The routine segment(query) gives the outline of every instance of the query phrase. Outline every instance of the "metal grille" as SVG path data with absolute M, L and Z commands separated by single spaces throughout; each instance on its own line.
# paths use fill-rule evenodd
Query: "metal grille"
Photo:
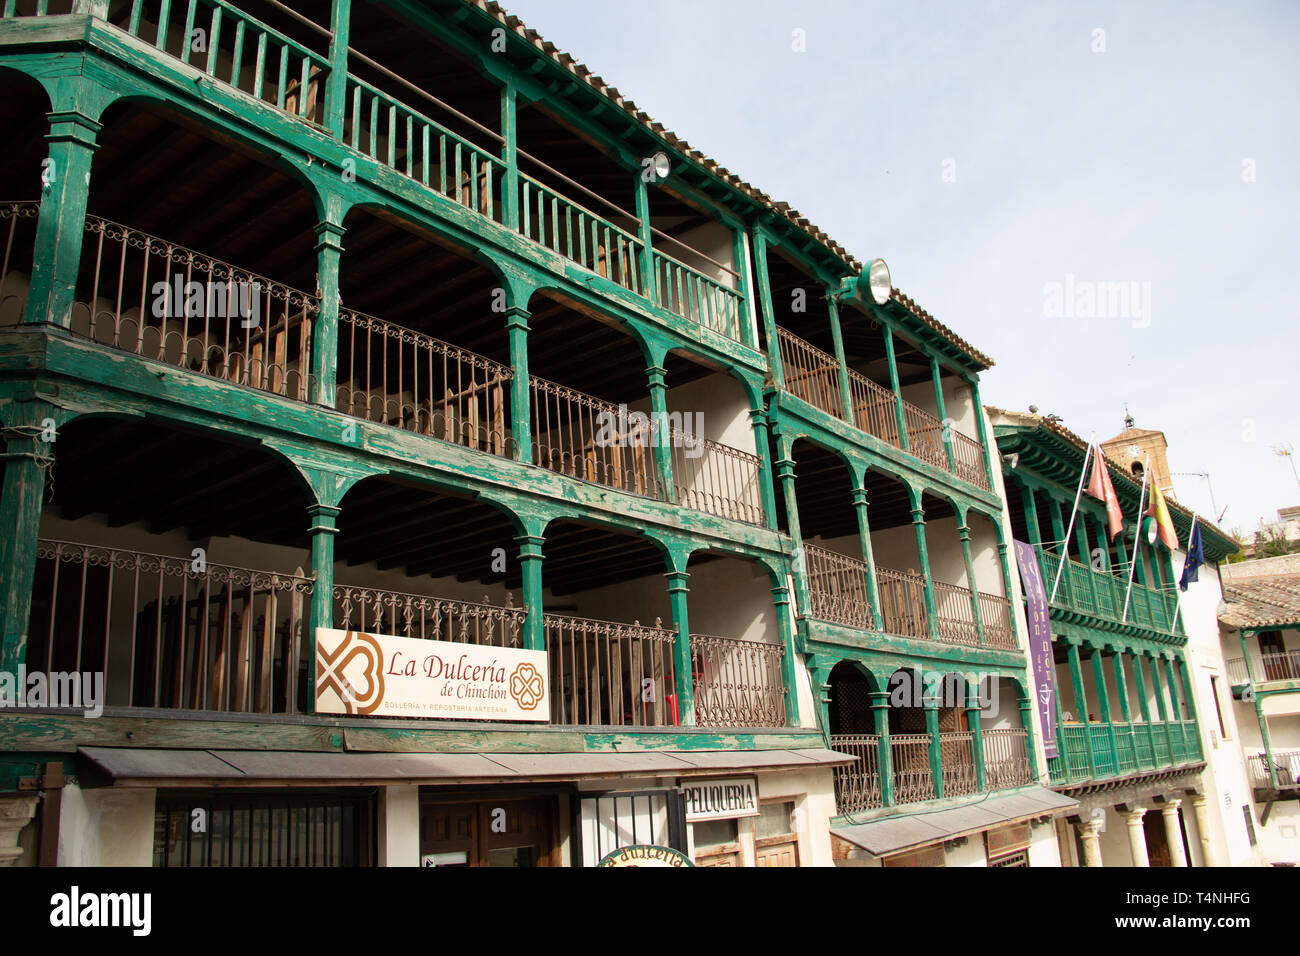
M 870 569 L 867 563 L 814 546 L 805 545 L 804 550 L 811 603 L 810 613 L 814 618 L 868 630 L 875 629 L 867 585 Z
M 1028 850 L 1021 850 L 1012 853 L 996 857 L 990 857 L 988 860 L 988 867 L 993 868 L 1029 868 Z
M 521 647 L 521 631 L 527 611 L 512 607 L 510 593 L 505 607 L 490 604 L 486 596 L 481 604 L 370 588 L 336 585 L 333 592 L 335 626 L 341 629 L 367 630 L 374 633 L 468 644 L 514 647 Z
M 697 725 L 709 727 L 779 727 L 785 725 L 785 692 L 781 664 L 784 648 L 778 644 L 693 634 L 690 638 L 693 664 L 695 713 Z

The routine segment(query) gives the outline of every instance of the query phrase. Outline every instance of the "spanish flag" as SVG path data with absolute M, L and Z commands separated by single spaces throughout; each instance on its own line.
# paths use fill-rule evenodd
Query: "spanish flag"
M 1149 483 L 1150 489 L 1150 500 L 1146 514 L 1154 519 L 1157 525 L 1159 538 L 1170 550 L 1178 550 L 1179 544 L 1176 532 L 1162 494 L 1155 481 L 1151 479 Z

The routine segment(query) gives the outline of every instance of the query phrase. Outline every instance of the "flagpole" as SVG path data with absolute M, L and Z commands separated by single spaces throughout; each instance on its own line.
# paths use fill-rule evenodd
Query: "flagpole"
M 1196 530 L 1198 519 L 1197 513 L 1193 511 L 1193 520 L 1189 529 L 1188 544 L 1188 548 L 1185 557 L 1183 574 L 1185 575 L 1187 563 L 1190 559 L 1190 553 L 1192 546 L 1193 537 Z M 1183 590 L 1180 586 L 1177 591 L 1175 608 L 1171 621 L 1176 631 L 1176 629 Z
M 1126 623 L 1128 609 L 1136 564 L 1139 558 L 1141 529 L 1145 502 L 1145 491 L 1149 473 L 1149 453 L 1144 457 L 1143 482 L 1141 487 L 1134 542 L 1127 587 L 1122 622 Z
M 1068 546 L 1088 469 L 1088 465 L 1093 453 L 1095 432 L 1090 435 L 1089 445 L 1086 453 L 1073 507 L 1065 534 L 1065 539 L 1061 544 L 1062 551 L 1049 603 L 1055 600 L 1063 570 L 1068 559 Z M 1081 558 L 1085 557 L 1081 553 Z

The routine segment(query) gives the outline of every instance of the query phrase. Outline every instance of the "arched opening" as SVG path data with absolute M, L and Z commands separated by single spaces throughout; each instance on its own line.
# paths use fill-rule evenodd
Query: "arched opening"
M 510 516 L 489 502 L 466 495 L 449 493 L 425 484 L 388 477 L 365 478 L 347 492 L 340 505 L 335 546 L 333 626 L 396 636 L 508 647 L 524 647 L 524 611 L 516 525 Z
M 383 210 L 353 209 L 345 220 L 344 251 L 341 257 L 336 409 L 362 419 L 378 422 L 506 457 L 517 457 L 511 413 L 511 369 L 505 319 L 499 308 L 499 281 L 492 270 L 464 251 Z
M 908 488 L 894 477 L 874 469 L 865 472 L 865 486 L 878 597 L 885 633 L 929 640 L 930 634 L 925 581 L 921 568 Z
M 880 770 L 880 729 L 877 725 L 871 695 L 877 688 L 873 678 L 853 661 L 841 660 L 833 667 L 828 678 L 829 692 L 828 729 L 832 748 L 838 752 L 850 754 L 856 758 L 852 764 L 836 767 L 834 771 L 837 812 L 842 815 L 883 806 Z
M 899 803 L 926 801 L 935 798 L 935 785 L 930 757 L 932 742 L 925 716 L 926 694 L 932 690 L 925 683 L 926 675 L 918 669 L 907 667 L 896 670 L 890 677 L 887 686 L 890 696 L 890 707 L 888 713 L 891 760 L 895 800 Z
M 214 377 L 302 401 L 312 401 L 312 331 L 316 308 L 315 206 L 311 193 L 301 182 L 254 151 L 157 104 L 122 101 L 106 110 L 96 153 L 71 331 L 106 345 Z
M 0 127 L 7 131 L 7 147 L 0 152 L 0 178 L 7 201 L 0 202 L 0 327 L 16 325 L 24 320 L 32 271 L 37 221 L 47 147 L 45 136 L 49 128 L 47 114 L 50 108 L 48 96 L 38 82 L 27 75 L 10 70 L 0 69 Z
M 1007 582 L 998 543 L 999 537 L 995 519 L 970 509 L 967 520 L 975 582 L 965 581 L 965 586 L 977 591 L 986 646 L 1013 650 L 1017 645 L 1013 618 L 1007 594 Z
M 852 661 L 840 661 L 832 669 L 829 679 L 829 731 L 832 737 L 876 734 L 878 730 L 871 698 L 876 686 L 869 675 Z
M 701 726 L 730 727 L 778 727 L 786 724 L 784 657 L 769 571 L 760 562 L 720 552 L 706 551 L 693 554 L 688 565 L 691 598 L 689 618 L 696 723 Z
M 1033 743 L 1019 703 L 1025 698 L 1023 684 L 1014 678 L 994 674 L 983 676 L 977 687 L 979 706 L 979 726 L 984 759 L 986 790 L 1007 789 L 1034 783 L 1028 752 Z
M 666 562 L 660 549 L 641 536 L 562 519 L 546 527 L 542 576 L 545 587 L 544 631 L 550 661 L 553 722 L 568 724 L 610 726 L 670 726 L 679 723 L 672 611 L 664 577 Z
M 105 417 L 72 420 L 58 435 L 48 501 L 42 514 L 27 654 L 29 670 L 103 673 L 107 706 L 260 713 L 299 712 L 306 698 L 306 673 L 302 652 L 314 581 L 302 570 L 310 565 L 306 485 L 291 465 L 252 442 L 222 433 Z

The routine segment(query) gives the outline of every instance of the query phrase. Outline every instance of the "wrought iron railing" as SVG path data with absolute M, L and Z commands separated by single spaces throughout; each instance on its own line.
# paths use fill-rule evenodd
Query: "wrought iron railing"
M 949 463 L 943 439 L 944 431 L 943 422 L 909 401 L 903 400 L 904 418 L 908 436 L 910 453 L 924 462 L 940 470 L 949 471 Z
M 340 311 L 339 318 L 336 409 L 360 419 L 382 423 L 506 457 L 516 457 L 509 417 L 511 368 L 477 354 L 392 323 L 359 313 Z
M 1128 585 L 1127 577 L 1094 570 L 1069 558 L 1053 602 L 1059 606 L 1118 622 L 1124 618 L 1125 591 Z M 1176 593 L 1156 590 L 1134 581 L 1128 607 L 1127 622 L 1171 633 L 1175 623 Z M 1045 589 L 1050 597 L 1060 563 L 1060 556 L 1041 546 L 1036 546 L 1043 575 Z
M 925 597 L 925 578 L 918 573 L 900 571 L 876 565 L 877 590 L 885 632 L 901 636 L 929 639 L 930 635 Z
M 833 767 L 837 812 L 842 815 L 881 807 L 883 803 L 879 762 L 879 735 L 831 735 L 829 741 L 832 750 L 856 757 L 853 763 Z
M 324 124 L 324 91 L 330 74 L 328 57 L 289 38 L 223 0 L 133 0 L 129 3 L 107 3 L 109 23 L 222 83 L 316 125 Z M 9 16 L 12 3 L 7 3 L 4 16 Z M 204 31 L 199 43 L 197 31 Z
M 199 550 L 187 558 L 42 538 L 38 543 L 27 658 L 28 669 L 55 672 L 103 672 L 107 706 L 266 714 L 302 712 L 305 699 L 305 671 L 301 669 L 304 631 L 314 580 L 298 571 L 286 573 L 248 569 L 207 561 Z
M 1248 772 L 1252 788 L 1283 789 L 1291 789 L 1300 788 L 1300 750 L 1274 750 L 1269 753 L 1247 755 Z
M 760 526 L 764 521 L 761 490 L 761 459 L 756 455 L 697 435 L 687 434 L 670 423 L 668 430 L 673 477 L 677 503 L 690 509 Z
M 1003 596 L 980 591 L 978 596 L 986 646 L 1002 649 L 1016 649 L 1017 645 L 1010 609 L 1010 602 Z
M 0 238 L 3 242 L 3 252 L 0 256 L 0 327 L 19 324 L 24 320 L 33 261 L 36 225 L 39 212 L 39 202 L 10 201 L 0 203 Z
M 311 375 L 312 329 L 318 305 L 316 298 L 272 280 L 170 242 L 96 216 L 87 216 L 81 259 L 82 267 L 71 317 L 71 331 L 105 345 L 202 374 L 305 402 L 313 399 L 313 381 Z
M 953 428 L 948 428 L 954 459 L 954 472 L 957 477 L 969 483 L 986 490 L 990 489 L 985 463 L 984 446 L 978 441 Z
M 936 797 L 930 759 L 931 737 L 927 734 L 899 734 L 889 736 L 894 783 L 894 796 L 897 803 L 923 802 Z
M 843 419 L 838 374 L 839 364 L 836 358 L 782 328 L 777 328 L 777 335 L 786 391 L 828 414 Z
M 708 727 L 780 727 L 786 724 L 784 682 L 782 672 L 783 647 L 779 644 L 742 640 L 692 633 L 691 638 L 695 715 L 697 725 Z
M 547 613 L 543 618 L 551 675 L 552 723 L 575 725 L 621 726 L 672 726 L 679 723 L 673 658 L 674 632 L 657 625 L 625 624 Z
M 1300 650 L 1260 653 L 1260 666 L 1257 672 L 1257 678 L 1262 681 L 1289 681 L 1300 680 Z
M 864 562 L 811 545 L 803 545 L 810 600 L 810 615 L 815 619 L 842 624 L 865 630 L 875 630 L 868 587 L 870 567 Z
M 745 299 L 736 289 L 656 250 L 652 254 L 652 266 L 654 270 L 658 304 L 669 311 L 738 342 L 745 342 Z
M 938 581 L 932 581 L 932 587 L 936 609 L 936 620 L 940 640 L 946 643 L 973 646 L 979 645 L 978 635 L 975 625 L 970 591 L 965 588 Z
M 981 735 L 984 758 L 986 788 L 990 790 L 1006 789 L 1034 783 L 1028 756 L 1028 732 L 1024 729 L 1004 728 L 1000 729 L 982 730 Z
M 859 429 L 897 448 L 901 448 L 899 436 L 896 401 L 894 393 L 852 369 L 848 369 L 850 399 L 854 417 L 853 424 Z
M 979 792 L 974 755 L 972 731 L 950 731 L 938 733 L 941 758 L 942 784 L 944 797 L 971 795 Z
M 521 647 L 526 610 L 512 606 L 508 592 L 506 606 L 493 605 L 485 596 L 482 604 L 353 585 L 336 585 L 333 590 L 334 606 L 333 617 L 336 628 L 412 638 L 504 647 Z

